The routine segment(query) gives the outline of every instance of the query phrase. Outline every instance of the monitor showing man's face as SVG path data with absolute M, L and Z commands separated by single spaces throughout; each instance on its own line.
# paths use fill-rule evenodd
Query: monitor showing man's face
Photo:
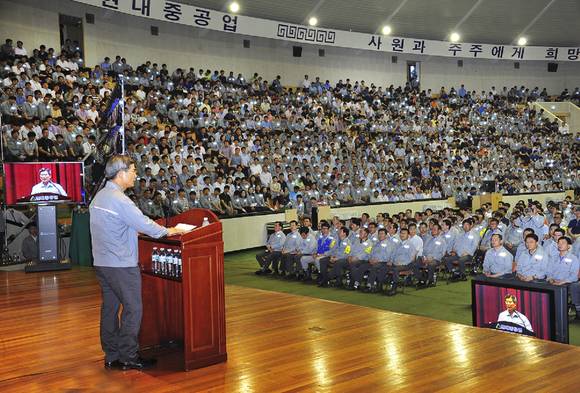
M 40 176 L 40 180 L 45 184 L 51 181 L 51 176 L 50 171 L 44 170 L 42 171 L 40 171 L 39 176 Z
M 517 304 L 512 297 L 507 297 L 505 300 L 505 305 L 507 310 L 511 313 L 512 313 L 516 310 Z

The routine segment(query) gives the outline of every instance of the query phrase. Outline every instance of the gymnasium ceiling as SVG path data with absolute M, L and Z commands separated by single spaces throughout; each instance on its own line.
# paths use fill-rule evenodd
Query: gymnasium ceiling
M 298 24 L 306 24 L 310 16 L 316 16 L 320 27 L 367 33 L 378 33 L 386 23 L 392 27 L 392 35 L 407 37 L 438 40 L 448 40 L 449 33 L 454 30 L 460 33 L 462 42 L 510 44 L 515 42 L 519 36 L 524 35 L 528 40 L 528 45 L 547 46 L 580 46 L 580 0 L 321 0 L 237 0 L 241 8 L 238 14 Z M 230 0 L 177 0 L 181 2 L 218 10 L 226 10 Z

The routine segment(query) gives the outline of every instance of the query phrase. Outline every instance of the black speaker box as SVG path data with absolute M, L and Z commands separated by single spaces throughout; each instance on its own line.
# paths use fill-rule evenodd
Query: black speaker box
M 293 46 L 293 57 L 301 57 L 302 55 L 302 47 L 300 46 Z

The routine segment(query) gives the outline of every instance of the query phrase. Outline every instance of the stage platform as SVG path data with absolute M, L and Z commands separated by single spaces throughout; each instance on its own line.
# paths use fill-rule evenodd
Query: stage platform
M 228 362 L 187 373 L 171 369 L 177 365 L 170 354 L 162 356 L 158 367 L 150 371 L 105 371 L 99 341 L 100 290 L 91 268 L 75 268 L 69 271 L 28 274 L 21 272 L 0 272 L 0 392 L 190 392 L 390 392 L 394 391 L 417 392 L 454 391 L 485 392 L 580 392 L 580 348 L 414 316 L 310 298 L 226 285 L 227 348 Z

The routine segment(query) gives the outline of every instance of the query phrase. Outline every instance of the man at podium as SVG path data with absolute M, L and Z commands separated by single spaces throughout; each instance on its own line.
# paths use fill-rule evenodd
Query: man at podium
M 134 203 L 124 192 L 128 188 L 133 187 L 136 176 L 135 164 L 129 156 L 116 155 L 109 160 L 105 168 L 107 183 L 97 194 L 90 205 L 90 227 L 95 270 L 102 290 L 102 300 L 100 330 L 101 345 L 105 355 L 105 369 L 143 369 L 155 365 L 155 359 L 144 359 L 139 356 L 138 334 L 140 330 L 142 315 L 141 275 L 138 265 L 138 233 L 143 233 L 155 238 L 184 232 L 175 228 L 166 228 L 157 224 L 142 213 Z M 121 306 L 123 310 L 119 319 L 118 314 Z
M 517 306 L 517 298 L 511 294 L 507 294 L 504 299 L 506 310 L 502 312 L 498 315 L 498 322 L 510 322 L 518 325 L 526 329 L 531 332 L 533 332 L 533 329 L 528 319 L 525 315 L 521 313 L 516 310 Z
M 41 168 L 39 171 L 40 183 L 34 185 L 31 191 L 31 195 L 34 195 L 44 193 L 49 193 L 59 195 L 66 197 L 67 193 L 61 185 L 52 181 L 51 180 L 51 170 L 48 168 Z

